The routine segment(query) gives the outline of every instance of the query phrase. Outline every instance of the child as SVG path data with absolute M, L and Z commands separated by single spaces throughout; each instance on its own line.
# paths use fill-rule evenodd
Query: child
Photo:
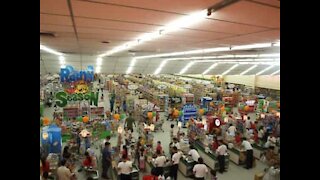
M 146 171 L 145 170 L 145 159 L 144 150 L 142 147 L 140 151 L 139 162 L 139 167 L 142 172 Z
M 216 175 L 216 171 L 215 170 L 211 170 L 211 180 L 218 180 L 217 176 Z
M 173 137 L 173 132 L 174 124 L 171 124 L 170 136 L 172 140 Z

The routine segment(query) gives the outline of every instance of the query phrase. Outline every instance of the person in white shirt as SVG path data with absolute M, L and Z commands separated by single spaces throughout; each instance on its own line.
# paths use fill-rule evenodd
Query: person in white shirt
M 217 160 L 218 158 L 219 168 L 219 172 L 222 173 L 225 171 L 225 154 L 227 153 L 227 149 L 226 145 L 224 145 L 220 140 L 219 142 L 219 146 L 216 151 L 217 155 L 218 155 Z
M 164 170 L 163 169 L 164 165 L 165 166 L 166 161 L 167 161 L 165 156 L 163 155 L 162 154 L 160 151 L 155 152 L 157 153 L 157 158 L 155 160 L 155 166 L 156 166 L 155 170 L 155 174 L 152 174 L 156 176 L 163 175 Z
M 57 170 L 57 175 L 59 180 L 70 180 L 75 174 L 70 171 L 70 169 L 65 166 L 66 162 L 66 160 L 64 159 L 62 160 L 61 161 L 61 165 Z
M 264 176 L 263 179 L 264 180 L 280 180 L 280 168 L 277 166 L 271 166 L 267 171 Z
M 190 146 L 190 152 L 189 150 L 188 155 L 190 155 L 192 157 L 193 161 L 198 162 L 198 159 L 200 156 L 196 149 L 191 145 Z
M 242 144 L 241 144 L 244 149 L 246 152 L 246 164 L 245 162 L 246 167 L 244 168 L 248 169 L 252 168 L 253 164 L 253 149 L 249 141 L 247 141 L 245 137 L 243 138 L 242 139 Z
M 132 162 L 127 160 L 127 155 L 123 155 L 122 158 L 122 162 L 119 162 L 118 167 L 118 171 L 120 175 L 120 180 L 131 180 L 132 163 Z
M 229 135 L 233 137 L 235 136 L 236 128 L 236 127 L 231 124 L 230 123 L 228 130 Z
M 198 164 L 196 164 L 193 168 L 193 172 L 195 175 L 195 179 L 198 180 L 204 180 L 206 175 L 207 175 L 208 171 L 208 170 L 207 166 L 203 163 L 203 159 L 200 157 L 198 160 Z
M 173 155 L 174 154 L 172 148 L 175 147 L 179 150 L 180 150 L 180 144 L 177 138 L 175 136 L 173 139 L 173 142 L 170 143 L 171 151 L 171 155 Z
M 176 146 L 175 145 L 172 149 L 173 153 L 174 153 L 172 157 L 172 161 L 171 174 L 171 178 L 174 180 L 178 180 L 177 177 L 178 167 L 179 161 L 180 163 L 181 154 L 182 153 L 178 152 L 178 150 Z

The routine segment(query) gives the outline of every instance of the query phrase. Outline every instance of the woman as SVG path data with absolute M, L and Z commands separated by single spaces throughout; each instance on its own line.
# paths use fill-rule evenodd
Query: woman
M 126 145 L 123 145 L 122 156 L 123 157 L 124 156 L 128 157 L 128 150 Z
M 85 152 L 85 156 L 86 156 L 85 160 L 83 162 L 83 166 L 86 167 L 92 167 L 93 166 L 92 162 L 92 158 L 90 156 L 88 152 Z
M 62 159 L 68 160 L 70 158 L 71 154 L 69 151 L 69 147 L 67 146 L 65 146 L 63 152 L 62 156 L 64 158 Z
M 42 157 L 41 159 L 42 169 L 43 176 L 45 173 L 49 174 L 50 170 L 50 165 L 48 161 L 47 161 L 45 157 Z
M 217 137 L 214 137 L 214 139 L 212 145 L 212 150 L 215 151 L 219 146 L 218 142 Z

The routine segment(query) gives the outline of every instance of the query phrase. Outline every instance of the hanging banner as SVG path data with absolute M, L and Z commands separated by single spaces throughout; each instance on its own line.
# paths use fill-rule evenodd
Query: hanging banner
M 64 107 L 66 106 L 68 102 L 73 101 L 81 101 L 85 100 L 90 101 L 90 105 L 93 105 L 98 106 L 98 102 L 99 92 L 93 93 L 95 92 L 92 92 L 84 94 L 80 93 L 70 94 L 65 93 L 67 92 L 60 92 L 56 93 L 56 104 L 60 107 Z

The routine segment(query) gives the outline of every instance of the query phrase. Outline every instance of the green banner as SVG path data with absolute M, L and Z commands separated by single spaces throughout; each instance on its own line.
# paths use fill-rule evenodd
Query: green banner
M 81 101 L 85 100 L 90 101 L 90 105 L 93 105 L 98 106 L 98 102 L 99 92 L 93 93 L 95 92 L 85 93 L 87 94 L 78 93 L 72 94 L 68 94 L 65 92 L 58 92 L 55 97 L 56 99 L 56 104 L 60 107 L 65 107 L 69 101 Z

